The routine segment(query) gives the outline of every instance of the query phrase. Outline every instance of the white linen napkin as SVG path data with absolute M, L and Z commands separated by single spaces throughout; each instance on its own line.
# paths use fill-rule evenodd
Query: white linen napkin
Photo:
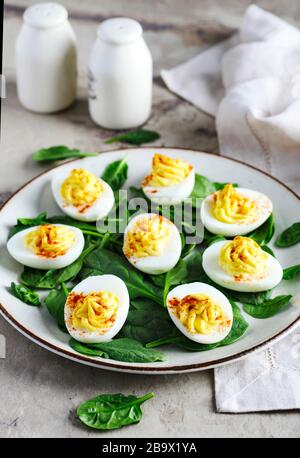
M 300 191 L 300 131 L 299 127 L 300 105 L 300 33 L 297 29 L 255 5 L 251 5 L 246 11 L 239 31 L 230 38 L 206 50 L 189 61 L 170 70 L 162 70 L 161 75 L 169 89 L 178 94 L 199 108 L 216 117 L 216 124 L 221 155 L 237 158 L 265 170 L 292 185 L 297 184 Z
M 189 61 L 170 70 L 164 70 L 160 73 L 168 88 L 204 111 L 216 117 L 216 126 L 218 135 L 220 154 L 239 159 L 265 170 L 283 180 L 300 192 L 300 130 L 299 126 L 300 112 L 300 32 L 275 16 L 252 4 L 246 11 L 239 31 L 227 40 L 210 48 Z M 215 369 L 215 393 L 217 412 L 243 412 L 294 409 L 300 408 L 300 331 L 298 327 L 294 332 L 269 349 L 248 357 L 244 360 Z

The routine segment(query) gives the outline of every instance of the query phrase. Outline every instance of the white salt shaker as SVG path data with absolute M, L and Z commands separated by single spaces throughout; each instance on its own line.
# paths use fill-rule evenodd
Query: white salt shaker
M 98 37 L 93 46 L 90 56 L 88 73 L 89 83 L 89 111 L 93 121 L 103 127 L 110 129 L 124 129 L 136 127 L 144 123 L 150 115 L 152 102 L 152 57 L 142 35 L 143 31 L 141 25 L 134 20 L 127 18 L 112 18 L 101 23 L 97 32 Z
M 23 24 L 16 41 L 16 75 L 18 96 L 21 103 L 28 109 L 36 112 L 45 113 L 55 112 L 66 108 L 73 102 L 76 96 L 76 37 L 69 23 L 67 10 L 62 5 L 55 3 L 40 3 L 27 8 L 23 16 Z

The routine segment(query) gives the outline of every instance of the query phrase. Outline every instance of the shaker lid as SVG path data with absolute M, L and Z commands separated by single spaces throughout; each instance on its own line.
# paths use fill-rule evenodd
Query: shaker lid
M 141 25 L 136 21 L 132 19 L 123 17 L 119 17 L 106 20 L 99 25 L 97 32 L 98 36 L 104 41 L 114 44 L 126 44 L 131 42 L 135 40 L 141 36 L 143 32 Z
M 65 7 L 57 3 L 47 2 L 49 3 L 40 3 L 33 5 L 26 9 L 23 16 L 24 22 L 30 26 L 38 28 L 48 28 L 57 26 L 64 22 L 68 17 L 68 13 Z

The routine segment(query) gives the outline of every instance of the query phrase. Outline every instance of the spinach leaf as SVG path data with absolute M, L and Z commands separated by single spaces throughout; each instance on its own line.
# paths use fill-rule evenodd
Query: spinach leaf
M 77 149 L 71 149 L 63 145 L 59 145 L 48 148 L 39 149 L 33 153 L 32 158 L 35 161 L 42 162 L 46 162 L 59 160 L 63 160 L 73 158 L 79 158 L 89 156 L 97 156 L 97 153 L 84 153 Z
M 41 305 L 39 297 L 39 295 L 35 292 L 23 285 L 19 285 L 12 282 L 11 285 L 10 290 L 13 295 L 28 305 L 39 306 Z
M 267 245 L 271 240 L 274 234 L 275 230 L 274 218 L 273 214 L 271 214 L 264 224 L 258 228 L 250 234 L 248 236 L 255 240 L 259 245 Z
M 275 245 L 278 247 L 289 247 L 294 245 L 300 242 L 300 222 L 296 222 L 280 234 L 276 240 Z
M 188 277 L 188 271 L 186 263 L 181 259 L 180 259 L 174 268 L 169 271 L 165 274 L 164 290 L 163 295 L 164 299 L 164 303 L 166 306 L 166 298 L 171 287 L 172 286 L 178 285 L 184 282 Z
M 276 258 L 276 257 L 273 251 L 270 247 L 266 245 L 263 245 L 261 246 L 262 250 L 263 250 L 275 258 Z
M 70 341 L 70 346 L 75 350 L 82 353 L 82 347 L 87 347 L 89 349 L 102 352 L 102 354 L 95 354 L 90 356 L 100 356 L 119 361 L 141 363 L 156 362 L 165 360 L 165 355 L 161 352 L 144 347 L 140 342 L 129 338 L 119 338 L 106 342 L 93 344 L 80 344 L 80 346 L 76 345 L 73 338 Z
M 186 257 L 196 248 L 197 244 L 195 243 L 187 244 L 185 243 L 182 249 L 181 256 L 181 258 L 185 258 Z
M 77 352 L 88 356 L 97 357 L 102 357 L 108 359 L 109 355 L 103 351 L 99 349 L 95 348 L 90 348 L 88 345 L 75 340 L 76 339 L 71 338 L 69 342 L 70 347 L 76 351 Z
M 17 220 L 17 224 L 10 229 L 9 236 L 8 238 L 10 238 L 17 233 L 23 230 L 46 223 L 46 220 L 47 216 L 46 212 L 41 212 L 37 217 L 33 218 L 18 218 Z
M 227 297 L 232 298 L 237 301 L 243 304 L 260 305 L 267 301 L 271 297 L 272 291 L 273 290 L 268 290 L 261 292 L 253 292 L 255 293 L 247 292 L 240 292 L 231 290 L 227 290 L 224 288 L 222 290 Z
M 300 272 L 300 264 L 292 266 L 291 266 L 287 268 L 283 269 L 283 279 L 286 280 L 290 280 L 297 276 Z
M 64 282 L 70 281 L 74 279 L 79 273 L 82 270 L 84 258 L 94 249 L 96 248 L 96 245 L 91 244 L 89 247 L 84 250 L 78 259 L 68 266 L 64 268 L 60 269 L 52 269 L 47 271 L 33 268 L 25 266 L 20 278 L 22 284 L 33 287 L 44 289 L 51 289 Z
M 195 174 L 195 183 L 194 188 L 190 196 L 190 197 L 199 198 L 203 198 L 215 192 L 216 191 L 223 189 L 224 187 L 227 183 L 213 182 L 206 177 L 202 175 L 198 174 Z M 235 182 L 232 186 L 237 187 L 238 186 Z
M 144 297 L 152 300 L 160 305 L 163 305 L 163 298 L 162 291 L 153 285 L 138 271 L 132 267 L 124 257 L 117 254 L 104 248 L 97 248 L 84 259 L 84 267 L 79 276 L 83 279 L 93 275 L 112 274 L 118 276 L 126 283 L 131 299 L 134 299 L 138 297 Z
M 120 393 L 118 394 L 103 394 L 89 400 L 78 406 L 76 413 L 79 419 L 88 427 L 99 430 L 111 430 L 120 428 L 132 424 L 139 423 L 142 417 L 141 404 L 150 399 L 155 395 L 153 393 L 149 393 L 139 398 L 133 395 L 126 396 Z
M 203 247 L 201 248 L 199 247 L 194 250 L 193 250 L 191 254 L 187 256 L 184 260 L 185 261 L 188 274 L 187 275 L 187 281 L 188 283 L 196 281 L 203 281 L 203 279 L 208 280 L 204 282 L 210 281 L 204 272 L 202 264 L 202 253 L 204 249 Z
M 137 145 L 139 145 L 150 142 L 155 141 L 160 138 L 160 136 L 157 132 L 149 130 L 141 129 L 133 131 L 132 131 L 109 139 L 104 143 L 109 144 L 117 142 L 122 142 Z
M 290 295 L 280 295 L 263 303 L 259 305 L 243 304 L 244 311 L 250 315 L 255 318 L 268 318 L 273 316 L 281 310 L 289 303 L 292 296 Z
M 158 339 L 170 334 L 176 329 L 170 319 L 167 310 L 150 301 L 144 300 L 137 301 L 132 301 L 130 309 L 125 323 L 119 335 L 125 337 L 133 339 L 143 343 Z
M 60 270 L 50 270 L 46 271 L 33 268 L 25 266 L 20 278 L 21 283 L 27 286 L 32 287 L 43 289 L 50 289 L 54 288 L 58 283 L 58 279 L 60 274 Z
M 207 178 L 206 177 L 199 174 L 195 174 L 195 183 L 194 188 L 190 196 L 191 197 L 199 198 L 203 198 L 216 191 L 216 189 L 214 183 L 212 182 Z
M 41 212 L 37 217 L 33 218 L 18 218 L 17 222 L 22 225 L 30 227 L 39 225 L 47 220 L 47 216 L 46 212 Z
M 45 299 L 45 304 L 49 313 L 54 319 L 58 325 L 61 329 L 66 330 L 64 316 L 64 308 L 68 292 L 65 288 L 63 283 L 62 288 L 56 289 L 52 289 Z
M 123 186 L 127 179 L 128 173 L 128 165 L 125 161 L 125 159 L 123 159 L 111 163 L 106 167 L 103 173 L 101 178 L 109 184 L 114 191 L 118 190 Z

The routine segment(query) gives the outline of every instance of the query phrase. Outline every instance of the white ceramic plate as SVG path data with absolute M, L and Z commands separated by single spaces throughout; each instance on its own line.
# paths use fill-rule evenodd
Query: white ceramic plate
M 59 330 L 46 310 L 27 306 L 9 293 L 9 286 L 12 281 L 16 281 L 23 268 L 8 255 L 6 244 L 9 227 L 16 223 L 16 217 L 33 217 L 45 209 L 49 215 L 59 213 L 49 190 L 49 182 L 57 169 L 53 169 L 34 179 L 19 190 L 2 208 L 0 214 L 0 311 L 9 322 L 23 334 L 40 345 L 64 357 L 89 365 L 114 370 L 139 373 L 172 373 L 193 371 L 210 368 L 240 359 L 277 341 L 297 326 L 300 322 L 300 284 L 295 281 L 282 282 L 274 293 L 281 294 L 290 293 L 294 295 L 293 304 L 274 317 L 258 321 L 246 315 L 249 326 L 247 334 L 234 344 L 204 352 L 187 352 L 174 348 L 164 348 L 168 360 L 160 363 L 134 364 L 84 356 L 73 351 L 68 345 L 68 336 Z M 129 177 L 126 185 L 139 185 L 140 181 L 149 171 L 153 154 L 159 152 L 186 160 L 195 166 L 196 171 L 215 181 L 228 182 L 238 182 L 241 186 L 260 191 L 268 195 L 273 200 L 277 234 L 299 218 L 300 210 L 300 198 L 285 186 L 271 177 L 247 165 L 230 159 L 207 153 L 171 148 L 154 148 L 150 147 L 121 150 L 101 154 L 97 157 L 83 159 L 72 162 L 72 166 L 89 166 L 96 174 L 101 175 L 106 165 L 127 155 L 129 167 Z M 300 263 L 299 245 L 286 249 L 274 250 L 283 267 Z M 58 167 L 71 167 L 67 163 Z

